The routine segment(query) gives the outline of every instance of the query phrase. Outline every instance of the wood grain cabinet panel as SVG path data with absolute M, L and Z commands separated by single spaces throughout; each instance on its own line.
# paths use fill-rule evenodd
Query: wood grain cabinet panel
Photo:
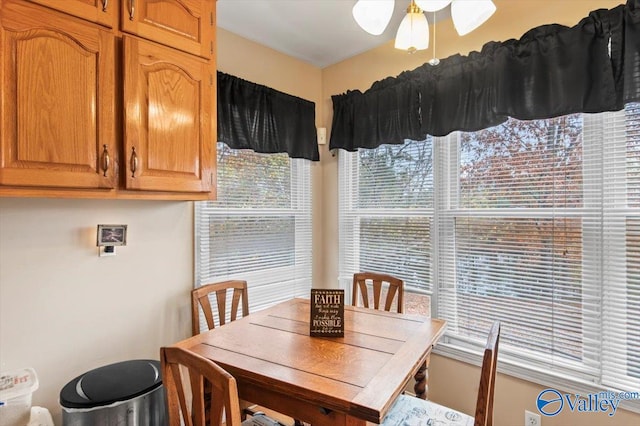
M 126 164 L 126 185 L 128 189 L 206 192 L 211 190 L 213 179 L 211 167 L 213 145 L 212 132 L 212 102 L 215 88 L 208 61 L 154 43 L 124 35 L 123 39 L 124 49 L 125 146 Z
M 122 0 L 121 11 L 121 26 L 122 31 L 150 40 L 155 41 L 186 52 L 208 58 L 212 57 L 214 53 L 214 47 L 213 32 L 208 29 L 215 26 L 214 1 L 207 0 Z
M 117 184 L 117 143 L 114 136 L 114 37 L 112 33 L 96 26 L 53 12 L 46 14 L 27 3 L 12 3 L 3 8 L 1 34 L 2 84 L 0 185 L 82 188 L 114 188 Z
M 93 22 L 106 26 L 110 28 L 115 27 L 116 23 L 118 5 L 117 0 L 28 0 L 72 15 Z

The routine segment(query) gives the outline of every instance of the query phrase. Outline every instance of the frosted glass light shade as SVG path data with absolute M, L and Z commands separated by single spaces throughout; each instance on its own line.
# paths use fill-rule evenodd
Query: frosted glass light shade
M 395 0 L 358 0 L 352 9 L 352 15 L 359 26 L 367 32 L 373 35 L 378 35 L 382 34 L 390 21 L 393 13 Z
M 451 13 L 454 26 L 459 35 L 465 35 L 477 28 L 493 15 L 496 10 L 495 4 L 490 0 L 467 0 L 463 1 L 459 0 L 453 0 L 451 7 Z
M 442 9 L 451 3 L 452 0 L 415 0 L 416 5 L 424 11 L 429 12 L 434 12 Z
M 421 12 L 408 12 L 401 23 L 398 29 L 395 40 L 395 48 L 409 51 L 411 53 L 417 50 L 423 50 L 428 48 L 429 42 L 429 26 L 425 14 Z

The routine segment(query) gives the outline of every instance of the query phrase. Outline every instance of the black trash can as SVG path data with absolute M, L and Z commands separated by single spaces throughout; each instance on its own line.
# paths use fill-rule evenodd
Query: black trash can
M 60 393 L 60 403 L 62 407 L 63 426 L 163 426 L 167 424 L 167 415 L 164 389 L 161 376 L 160 362 L 155 360 L 130 360 L 97 368 L 77 377 L 64 386 Z

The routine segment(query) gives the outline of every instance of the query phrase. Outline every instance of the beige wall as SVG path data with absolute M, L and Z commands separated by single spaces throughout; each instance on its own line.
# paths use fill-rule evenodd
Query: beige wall
M 489 41 L 502 41 L 512 38 L 519 38 L 528 30 L 537 26 L 552 23 L 573 26 L 591 11 L 600 8 L 614 8 L 622 1 L 595 0 L 577 1 L 537 0 L 495 0 L 497 11 L 486 24 L 463 38 L 457 35 L 450 20 L 437 23 L 437 57 L 444 58 L 456 53 L 466 54 L 474 50 L 480 50 L 483 44 Z M 330 131 L 332 115 L 331 95 L 343 93 L 347 90 L 366 90 L 376 81 L 418 67 L 432 58 L 433 53 L 431 49 L 411 55 L 393 48 L 393 41 L 382 46 L 324 69 L 322 75 L 324 124 Z M 439 356 L 433 356 L 429 376 L 430 399 L 469 413 L 474 411 L 480 368 Z M 537 412 L 535 405 L 537 395 L 544 387 L 508 376 L 498 375 L 495 414 L 496 426 L 524 425 L 524 409 Z M 338 233 L 337 158 L 326 155 L 322 157 L 324 193 L 324 219 L 323 224 L 325 253 L 338 253 Z M 594 414 L 570 414 L 567 410 L 555 417 L 542 419 L 543 426 L 592 425 L 640 425 L 640 415 L 619 410 L 613 418 Z M 325 260 L 326 281 L 337 285 L 338 265 L 336 256 L 327 256 Z
M 77 200 L 47 199 L 8 199 L 0 199 L 0 370 L 33 367 L 39 376 L 40 387 L 33 397 L 34 404 L 49 407 L 59 425 L 58 395 L 65 383 L 86 371 L 108 363 L 137 358 L 158 359 L 158 347 L 186 337 L 190 332 L 189 290 L 192 286 L 193 241 L 192 232 L 192 203 L 181 202 Z M 96 224 L 128 224 L 128 245 L 118 249 L 116 257 L 99 257 L 95 246 Z

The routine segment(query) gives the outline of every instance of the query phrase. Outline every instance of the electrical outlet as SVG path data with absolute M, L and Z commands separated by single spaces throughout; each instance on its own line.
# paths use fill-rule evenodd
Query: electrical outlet
M 541 426 L 541 417 L 539 414 L 535 413 L 525 410 L 525 423 L 524 421 L 525 426 Z

